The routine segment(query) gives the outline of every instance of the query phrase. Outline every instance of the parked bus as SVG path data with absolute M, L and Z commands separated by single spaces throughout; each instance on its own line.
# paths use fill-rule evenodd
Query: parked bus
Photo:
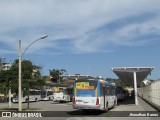
M 117 105 L 117 98 L 115 92 L 115 86 L 103 80 L 95 79 L 83 79 L 75 81 L 74 85 L 73 104 L 73 108 L 76 109 L 80 109 L 84 110 L 88 109 L 93 110 L 97 110 L 108 111 L 108 109 Z
M 41 93 L 41 100 L 52 100 L 53 98 L 53 91 L 52 90 L 44 89 L 46 90 L 42 90 Z
M 41 90 L 30 89 L 29 94 L 29 101 L 39 101 L 41 98 Z M 28 94 L 27 96 L 26 92 L 22 92 L 22 102 L 27 102 L 28 100 Z M 18 95 L 14 95 L 13 98 L 12 102 L 13 101 L 14 102 L 18 102 Z
M 53 100 L 53 101 L 62 102 L 67 102 L 71 101 L 72 96 L 71 98 L 71 92 L 70 94 L 71 90 L 66 87 L 57 87 L 54 89 Z

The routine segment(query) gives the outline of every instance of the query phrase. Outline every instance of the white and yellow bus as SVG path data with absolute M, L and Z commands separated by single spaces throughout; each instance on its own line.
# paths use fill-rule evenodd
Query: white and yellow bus
M 76 81 L 75 81 L 74 85 L 73 103 L 73 107 L 74 109 L 91 110 L 97 110 L 108 111 L 108 109 L 114 107 L 117 103 L 117 98 L 115 92 L 115 86 L 103 80 L 95 79 L 81 79 Z
M 50 100 L 48 101 L 53 100 L 53 90 L 47 89 L 45 89 L 41 91 L 41 100 Z
M 53 101 L 62 102 L 70 102 L 72 99 L 72 88 L 68 88 L 67 86 L 63 87 L 65 86 L 61 87 L 55 87 L 54 90 L 53 97 Z

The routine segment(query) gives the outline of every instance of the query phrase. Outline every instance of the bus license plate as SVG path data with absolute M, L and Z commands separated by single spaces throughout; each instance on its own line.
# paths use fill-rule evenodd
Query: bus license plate
M 88 103 L 88 101 L 83 101 L 83 103 Z

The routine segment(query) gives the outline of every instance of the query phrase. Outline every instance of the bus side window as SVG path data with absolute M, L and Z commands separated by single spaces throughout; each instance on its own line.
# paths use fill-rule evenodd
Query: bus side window
M 115 89 L 113 89 L 113 95 L 115 95 Z
M 113 88 L 109 87 L 109 95 L 112 95 L 112 89 Z
M 114 87 L 112 90 L 112 95 L 114 95 Z
M 100 95 L 103 96 L 104 94 L 103 90 L 103 86 L 104 85 L 100 84 Z
M 113 86 L 112 89 L 112 95 L 115 95 L 115 90 Z
M 114 88 L 112 88 L 112 95 L 114 95 Z
M 109 95 L 109 89 L 106 85 L 106 94 Z
M 113 95 L 113 87 L 111 87 L 111 95 Z

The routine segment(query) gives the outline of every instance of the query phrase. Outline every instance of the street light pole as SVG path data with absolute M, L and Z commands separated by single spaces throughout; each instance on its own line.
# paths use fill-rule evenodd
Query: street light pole
M 9 81 L 9 98 L 8 96 L 9 100 L 9 108 L 11 108 L 11 81 Z
M 49 36 L 45 35 L 44 36 L 32 42 L 24 51 L 21 55 L 22 56 L 23 56 L 30 46 L 36 42 L 42 39 L 44 39 Z
M 19 106 L 18 104 L 19 108 L 18 106 L 18 111 L 22 111 L 22 102 L 21 89 L 21 57 L 22 59 L 21 50 L 21 40 L 19 40 L 19 75 L 18 79 L 19 77 L 18 82 L 18 98 Z
M 21 80 L 22 82 L 21 78 L 22 76 L 21 72 L 22 74 L 21 63 L 22 57 L 25 53 L 28 48 L 33 44 L 38 41 L 42 39 L 44 39 L 49 36 L 46 35 L 34 41 L 25 49 L 23 53 L 21 53 L 21 40 L 19 40 L 19 53 L 18 51 L 19 55 L 19 68 L 18 81 L 18 105 L 19 103 L 18 107 L 18 111 L 22 111 L 22 95 L 21 92 L 22 94 L 21 90 L 22 92 L 22 88 L 21 85 L 22 87 Z

